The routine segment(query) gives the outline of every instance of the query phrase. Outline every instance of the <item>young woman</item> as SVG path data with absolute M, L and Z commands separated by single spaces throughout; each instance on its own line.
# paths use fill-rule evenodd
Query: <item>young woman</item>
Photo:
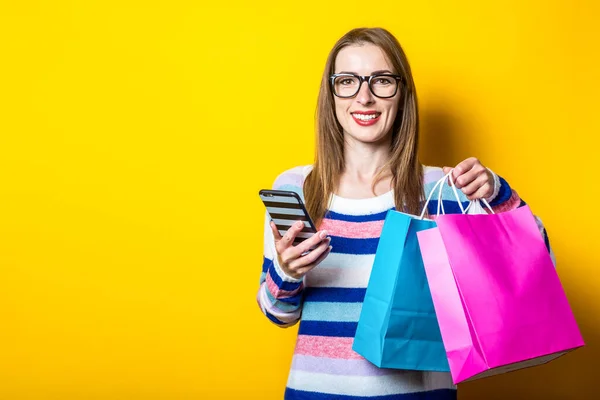
M 264 241 L 264 262 L 257 299 L 263 313 L 277 326 L 288 327 L 300 322 L 298 336 L 284 399 L 331 399 L 342 400 L 371 398 L 381 400 L 420 399 L 456 399 L 456 390 L 449 373 L 408 371 L 377 368 L 352 350 L 352 342 L 386 212 L 394 209 L 418 215 L 433 185 L 452 168 L 422 167 L 417 157 L 419 130 L 417 98 L 409 64 L 400 44 L 387 30 L 378 28 L 351 30 L 336 43 L 327 60 L 318 99 L 318 123 L 315 165 L 297 167 L 279 174 L 272 188 L 296 191 L 305 201 L 307 209 L 320 231 L 299 245 L 293 245 L 294 239 L 304 226 L 301 222 L 293 226 L 282 236 L 273 223 L 266 219 Z M 452 174 L 465 207 L 471 199 L 486 199 L 496 213 L 518 207 L 524 203 L 506 181 L 481 164 L 476 158 L 468 158 L 454 167 Z M 446 213 L 461 212 L 457 200 L 450 188 L 445 186 L 442 199 Z M 437 195 L 428 205 L 429 215 L 437 211 Z M 314 246 L 314 250 L 303 256 L 304 251 Z

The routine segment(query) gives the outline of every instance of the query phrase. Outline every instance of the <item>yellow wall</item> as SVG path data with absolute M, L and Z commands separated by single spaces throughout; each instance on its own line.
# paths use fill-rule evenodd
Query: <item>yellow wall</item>
M 381 25 L 395 33 L 404 45 L 414 70 L 423 116 L 423 160 L 429 164 L 453 164 L 472 154 L 507 178 L 546 223 L 558 257 L 560 273 L 588 346 L 548 365 L 463 385 L 462 399 L 525 398 L 536 394 L 546 398 L 581 398 L 598 384 L 595 371 L 600 355 L 598 223 L 592 201 L 598 201 L 598 92 L 599 7 L 595 1 L 507 1 L 503 2 L 383 1 L 309 2 L 283 6 L 275 2 L 215 2 L 206 6 L 197 1 L 0 1 L 0 399 L 281 399 L 294 344 L 295 329 L 280 330 L 260 315 L 254 299 L 261 267 L 263 208 L 256 193 L 285 168 L 312 162 L 314 109 L 318 85 L 326 55 L 336 39 L 351 27 Z

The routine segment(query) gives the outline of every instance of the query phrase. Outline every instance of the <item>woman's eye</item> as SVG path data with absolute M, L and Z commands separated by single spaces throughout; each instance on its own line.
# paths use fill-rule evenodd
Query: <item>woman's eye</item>
M 374 81 L 375 84 L 380 85 L 388 85 L 392 84 L 391 80 L 388 78 L 376 78 Z

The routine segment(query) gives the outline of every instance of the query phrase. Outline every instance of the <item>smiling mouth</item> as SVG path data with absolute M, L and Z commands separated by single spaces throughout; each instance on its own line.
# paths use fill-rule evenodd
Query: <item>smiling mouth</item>
M 363 113 L 352 113 L 351 115 L 356 119 L 366 122 L 371 121 L 379 117 L 382 114 L 377 112 L 378 113 L 361 114 Z

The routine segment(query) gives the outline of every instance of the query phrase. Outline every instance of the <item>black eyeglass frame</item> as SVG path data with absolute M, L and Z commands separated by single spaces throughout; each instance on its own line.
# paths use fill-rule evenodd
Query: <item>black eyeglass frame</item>
M 330 82 L 332 93 L 336 96 L 340 98 L 351 98 L 356 96 L 360 90 L 362 86 L 363 82 L 367 82 L 370 91 L 375 97 L 382 98 L 392 98 L 397 94 L 400 81 L 404 84 L 405 81 L 403 77 L 399 75 L 391 74 L 378 74 L 366 76 L 362 76 L 354 74 L 347 73 L 331 74 L 330 77 Z M 394 78 L 396 82 L 395 90 L 393 94 L 389 96 L 379 96 L 375 94 L 371 85 L 371 80 L 378 77 L 385 77 Z M 334 87 L 335 83 L 335 79 L 339 77 L 353 77 L 359 79 L 359 85 L 355 93 L 351 95 L 347 96 L 341 96 L 337 94 Z

